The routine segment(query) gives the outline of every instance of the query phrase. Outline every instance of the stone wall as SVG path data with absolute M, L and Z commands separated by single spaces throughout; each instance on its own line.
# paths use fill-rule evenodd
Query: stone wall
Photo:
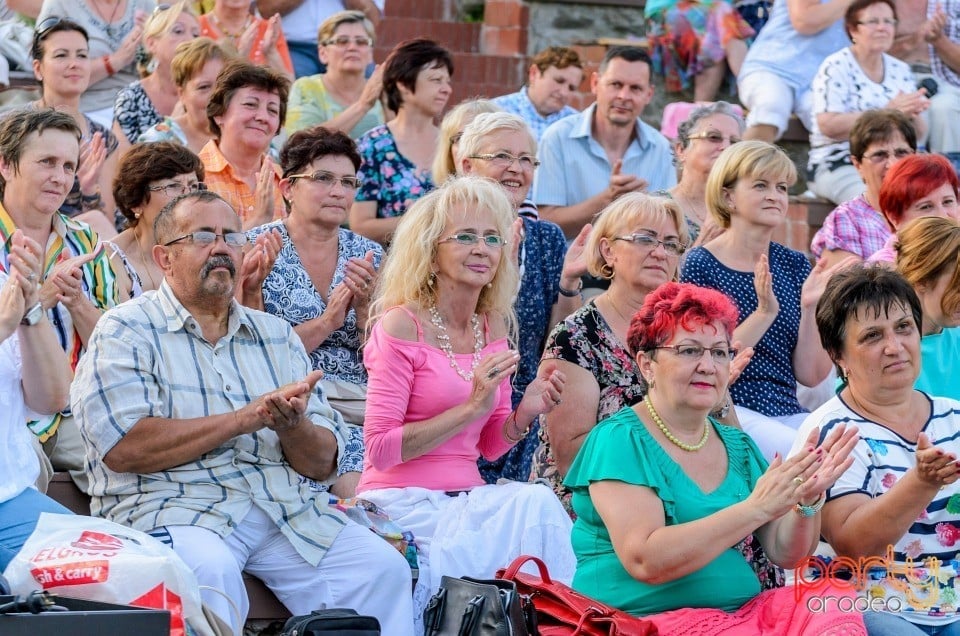
M 618 6 L 548 2 L 529 2 L 530 14 L 530 24 L 527 53 L 531 55 L 551 45 L 568 46 L 577 42 L 594 41 L 603 38 L 642 38 L 644 34 L 644 20 L 642 8 Z

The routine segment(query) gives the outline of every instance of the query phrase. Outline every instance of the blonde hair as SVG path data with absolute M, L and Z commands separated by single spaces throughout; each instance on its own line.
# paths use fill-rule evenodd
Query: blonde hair
M 372 22 L 367 18 L 363 12 L 354 10 L 346 10 L 337 12 L 331 15 L 322 22 L 318 29 L 318 42 L 321 46 L 326 41 L 333 37 L 337 29 L 344 24 L 361 24 L 368 35 L 371 39 L 375 39 L 375 28 Z
M 175 85 L 182 88 L 192 79 L 198 75 L 209 61 L 219 59 L 225 62 L 233 56 L 215 41 L 207 37 L 200 37 L 178 45 L 171 63 L 171 72 Z
M 498 112 L 503 110 L 490 100 L 482 98 L 475 98 L 463 101 L 448 112 L 444 117 L 441 123 L 437 149 L 435 153 L 432 168 L 432 176 L 435 184 L 441 184 L 449 178 L 457 174 L 457 170 L 452 152 L 454 137 L 459 138 L 465 127 L 479 114 Z
M 707 208 L 721 228 L 729 228 L 731 215 L 734 210 L 726 200 L 725 191 L 733 188 L 740 179 L 766 175 L 784 178 L 791 187 L 796 182 L 797 174 L 796 167 L 789 157 L 778 147 L 762 141 L 741 141 L 725 149 L 716 160 L 707 179 L 705 197 Z
M 371 307 L 369 325 L 373 325 L 386 311 L 395 306 L 411 304 L 425 310 L 437 301 L 437 286 L 432 284 L 439 240 L 447 225 L 451 211 L 459 207 L 490 215 L 500 236 L 510 240 L 512 224 L 516 217 L 512 206 L 502 187 L 487 178 L 468 176 L 451 179 L 413 203 L 401 218 L 392 239 L 389 255 L 382 267 Z M 476 309 L 477 313 L 497 312 L 505 318 L 511 337 L 516 333 L 516 320 L 513 305 L 519 285 L 519 269 L 510 256 L 510 245 L 504 244 L 498 267 L 492 281 L 482 289 Z
M 147 42 L 149 38 L 161 37 L 169 33 L 183 12 L 196 18 L 196 15 L 186 0 L 177 0 L 169 5 L 166 9 L 156 9 L 149 15 L 144 23 L 141 41 L 143 45 L 144 59 L 138 60 L 137 67 L 141 76 L 149 74 L 148 70 L 152 57 L 147 48 Z
M 941 300 L 941 309 L 946 313 L 952 313 L 960 304 L 960 223 L 951 218 L 926 216 L 913 220 L 899 230 L 897 247 L 896 270 L 916 289 L 922 285 L 933 285 L 944 272 L 952 271 L 950 282 Z
M 487 137 L 501 131 L 507 131 L 522 135 L 528 140 L 528 146 L 532 154 L 536 154 L 537 144 L 529 127 L 525 121 L 515 114 L 499 111 L 495 112 L 478 114 L 463 130 L 454 159 L 457 173 L 460 173 L 464 159 L 480 152 L 481 148 Z
M 593 276 L 609 279 L 613 277 L 614 271 L 601 254 L 600 245 L 602 239 L 612 240 L 633 226 L 656 222 L 665 216 L 672 220 L 676 228 L 679 242 L 686 246 L 689 241 L 689 235 L 684 215 L 678 204 L 670 198 L 654 196 L 639 192 L 626 194 L 616 199 L 600 212 L 594 221 L 592 230 L 585 247 L 588 272 Z M 673 276 L 676 280 L 676 270 Z

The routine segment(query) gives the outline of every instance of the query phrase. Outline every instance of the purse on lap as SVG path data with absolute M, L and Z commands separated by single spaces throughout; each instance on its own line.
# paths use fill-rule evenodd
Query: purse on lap
M 358 615 L 356 611 L 351 609 L 325 609 L 314 611 L 310 614 L 291 617 L 286 622 L 280 636 L 379 636 L 381 632 L 379 622 L 375 617 Z
M 442 576 L 440 590 L 429 601 L 424 611 L 425 636 L 536 636 L 537 631 L 533 609 L 528 599 L 519 594 L 513 582 L 499 579 L 483 580 L 466 577 L 458 578 Z
M 653 623 L 634 616 L 579 593 L 566 585 L 551 579 L 546 566 L 539 558 L 523 555 L 518 557 L 505 569 L 497 570 L 497 578 L 514 584 L 520 595 L 528 597 L 535 608 L 538 633 L 542 636 L 657 636 L 658 630 Z M 519 571 L 524 564 L 531 561 L 538 566 L 540 577 Z

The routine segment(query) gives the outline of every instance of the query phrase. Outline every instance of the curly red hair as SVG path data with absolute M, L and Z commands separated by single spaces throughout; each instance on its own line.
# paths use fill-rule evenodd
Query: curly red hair
M 698 327 L 720 322 L 726 330 L 728 335 L 732 335 L 738 320 L 738 311 L 732 300 L 721 292 L 689 283 L 667 282 L 646 296 L 644 303 L 631 320 L 627 335 L 627 344 L 634 356 L 641 351 L 651 350 L 669 341 L 680 327 L 691 332 Z

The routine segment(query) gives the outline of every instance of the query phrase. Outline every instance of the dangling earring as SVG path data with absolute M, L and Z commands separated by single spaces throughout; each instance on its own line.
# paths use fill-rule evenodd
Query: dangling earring
M 492 282 L 485 284 L 486 289 L 487 288 L 492 288 Z
M 648 390 L 654 388 L 655 384 L 655 380 L 652 378 L 648 379 L 644 378 L 647 384 Z
M 156 70 L 158 66 L 158 60 L 153 56 L 147 64 L 145 69 L 148 75 L 153 74 Z
M 428 277 L 427 284 L 430 288 L 431 287 L 433 286 L 436 279 L 436 275 L 435 273 L 431 271 Z
M 600 268 L 600 273 L 602 277 L 608 280 L 614 278 L 614 271 L 611 265 L 605 262 Z

